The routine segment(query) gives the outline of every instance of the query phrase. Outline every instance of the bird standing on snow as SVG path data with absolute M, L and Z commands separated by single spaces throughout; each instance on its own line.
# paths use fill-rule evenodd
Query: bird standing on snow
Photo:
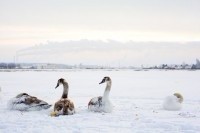
M 64 85 L 63 86 L 63 93 L 61 99 L 55 103 L 54 107 L 54 111 L 51 114 L 51 116 L 67 115 L 73 115 L 75 113 L 75 109 L 74 104 L 69 98 L 68 100 L 68 84 L 65 79 L 62 78 L 58 80 L 57 85 L 55 88 L 59 87 L 60 84 Z
M 36 110 L 38 111 L 43 109 L 47 109 L 51 107 L 51 105 L 50 105 L 46 102 L 37 98 L 38 97 L 31 96 L 26 93 L 21 93 L 19 94 L 15 97 L 11 99 L 8 103 L 8 108 L 13 110 L 26 111 L 36 111 Z
M 166 110 L 173 110 L 171 111 L 180 110 L 182 108 L 183 96 L 182 95 L 178 93 L 175 93 L 171 96 L 166 97 L 163 104 L 163 108 Z
M 110 77 L 104 77 L 102 81 L 98 84 L 106 83 L 107 84 L 105 89 L 104 94 L 103 96 L 95 97 L 90 100 L 88 104 L 88 108 L 90 111 L 101 112 L 112 112 L 113 107 L 109 99 L 109 95 L 111 88 L 112 82 Z

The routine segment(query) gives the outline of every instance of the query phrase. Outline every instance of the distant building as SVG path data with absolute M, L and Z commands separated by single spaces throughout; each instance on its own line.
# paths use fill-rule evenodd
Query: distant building
M 200 62 L 197 58 L 196 61 L 196 69 L 200 69 Z
M 36 69 L 56 69 L 56 67 L 57 69 L 56 64 L 37 64 L 36 67 Z

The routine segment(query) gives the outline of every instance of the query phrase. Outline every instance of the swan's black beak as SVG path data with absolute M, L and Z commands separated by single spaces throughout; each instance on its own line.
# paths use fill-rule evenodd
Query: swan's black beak
M 59 84 L 58 82 L 55 88 L 55 90 L 58 86 L 59 88 Z
M 104 79 L 98 84 L 101 84 L 105 82 L 105 79 Z

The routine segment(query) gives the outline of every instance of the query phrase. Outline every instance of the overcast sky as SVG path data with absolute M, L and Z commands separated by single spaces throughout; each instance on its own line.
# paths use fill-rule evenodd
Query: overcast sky
M 0 61 L 12 61 L 16 51 L 20 49 L 49 41 L 63 42 L 69 40 L 78 40 L 82 39 L 97 40 L 103 40 L 110 39 L 125 42 L 130 40 L 138 42 L 142 41 L 149 42 L 149 41 L 176 42 L 200 41 L 200 0 L 72 0 L 0 0 Z

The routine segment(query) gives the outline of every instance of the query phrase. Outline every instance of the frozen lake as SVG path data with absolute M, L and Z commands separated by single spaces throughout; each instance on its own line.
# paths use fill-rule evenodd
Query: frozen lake
M 33 71 L 15 72 L 0 72 L 0 86 L 2 90 L 0 93 L 0 133 L 37 132 L 53 132 L 71 132 L 76 133 L 83 132 L 87 133 L 92 132 L 145 132 L 186 132 L 191 133 L 200 131 L 200 81 L 200 71 L 161 71 L 157 70 L 145 71 L 121 70 L 117 71 L 105 70 L 70 70 L 66 71 L 38 72 Z M 53 117 L 49 116 L 50 112 L 52 111 L 53 107 L 47 110 L 40 111 L 26 112 L 12 111 L 7 109 L 7 103 L 9 99 L 15 96 L 19 93 L 24 92 L 44 100 L 53 105 L 62 96 L 62 87 L 55 89 L 58 78 L 65 78 L 69 84 L 69 97 L 74 101 L 76 109 L 76 114 L 71 116 L 65 116 Z M 103 94 L 105 85 L 98 85 L 104 76 L 109 76 L 112 80 L 112 86 L 110 95 L 110 99 L 114 105 L 114 109 L 112 113 L 99 113 L 89 112 L 87 109 L 87 104 L 92 97 L 98 96 Z M 184 97 L 183 108 L 179 111 L 167 111 L 162 109 L 162 102 L 166 96 L 171 95 L 176 92 L 180 92 Z

